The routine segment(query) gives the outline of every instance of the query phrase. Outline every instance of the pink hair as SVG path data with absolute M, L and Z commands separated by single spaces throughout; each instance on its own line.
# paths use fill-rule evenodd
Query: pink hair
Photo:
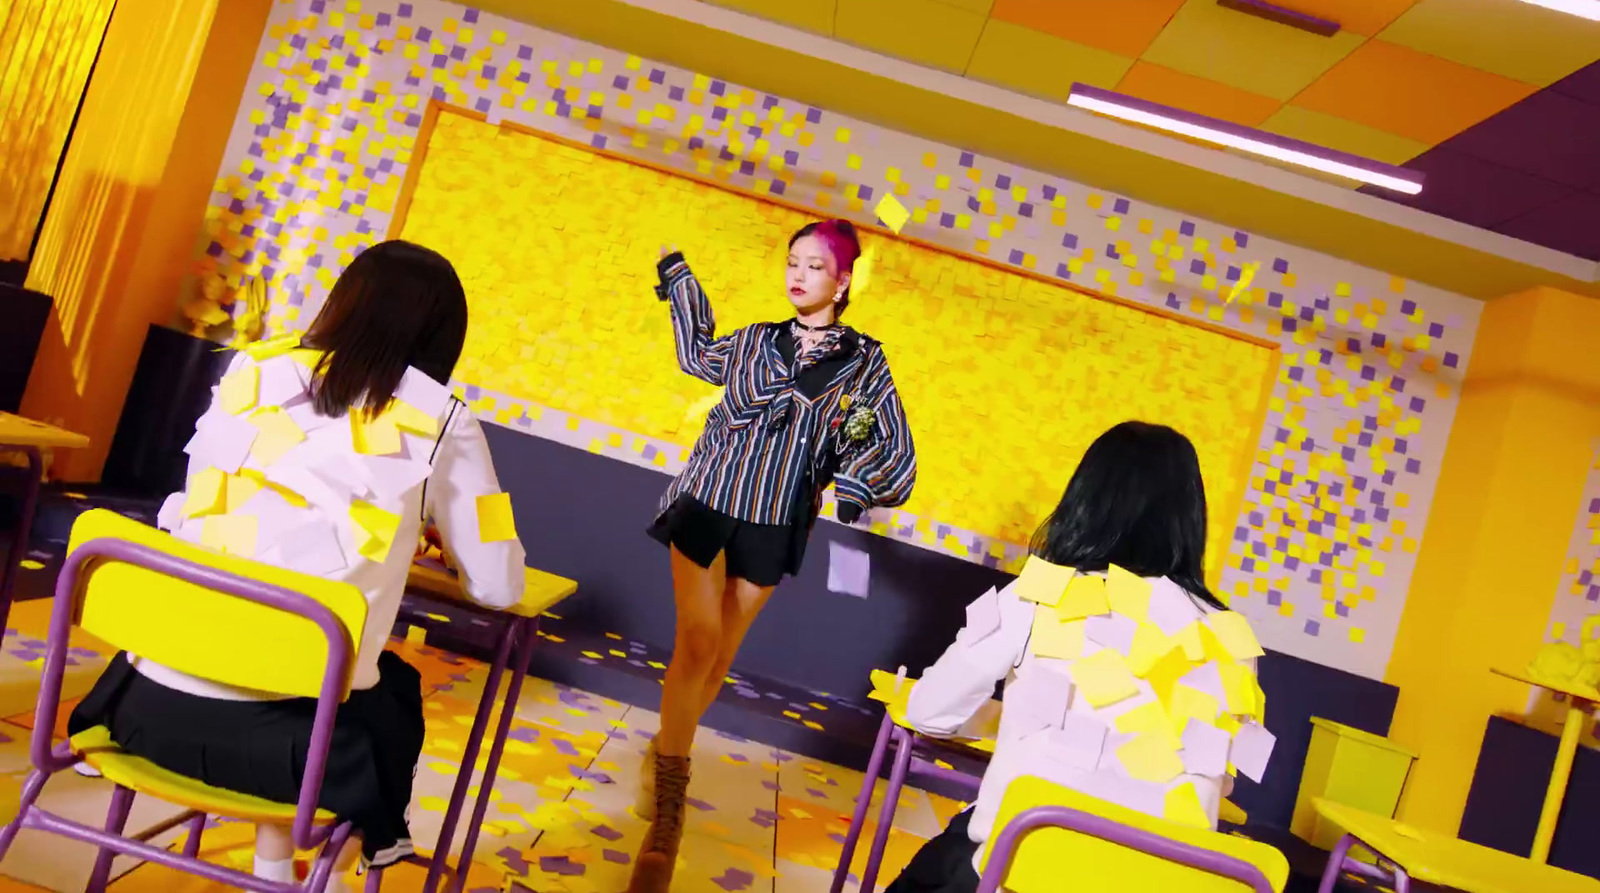
M 853 271 L 853 265 L 860 256 L 861 250 L 853 224 L 845 220 L 835 219 L 822 222 L 816 225 L 812 233 L 825 245 L 835 262 L 839 276 Z

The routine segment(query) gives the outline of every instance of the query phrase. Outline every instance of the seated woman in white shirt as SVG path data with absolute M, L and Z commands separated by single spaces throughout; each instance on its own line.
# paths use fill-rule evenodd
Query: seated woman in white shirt
M 1193 816 L 1215 824 L 1218 802 L 1232 787 L 1224 763 L 1214 762 L 1198 775 L 1187 765 L 1163 783 L 1134 779 L 1118 761 L 1116 748 L 1135 736 L 1119 734 L 1115 716 L 1155 701 L 1150 683 L 1139 678 L 1139 693 L 1095 708 L 1072 675 L 1073 661 L 1035 654 L 1034 617 L 1046 608 L 1021 598 L 1015 582 L 1000 593 L 992 590 L 970 608 L 968 625 L 938 661 L 926 671 L 909 696 L 906 719 L 921 732 L 936 736 L 956 735 L 992 697 L 996 682 L 1006 680 L 996 749 L 973 807 L 956 816 L 945 831 L 925 845 L 888 889 L 888 893 L 970 893 L 978 886 L 977 856 L 991 833 L 1006 788 L 1017 776 L 1036 775 L 1096 797 L 1160 816 L 1169 790 L 1188 783 L 1195 787 Z M 1149 581 L 1149 619 L 1172 630 L 1227 610 L 1202 582 L 1206 521 L 1205 494 L 1194 447 L 1181 433 L 1164 426 L 1128 421 L 1105 432 L 1088 449 L 1055 510 L 1034 536 L 1031 554 L 1054 566 L 1077 569 L 1079 575 L 1129 572 Z M 1137 622 L 1115 614 L 1115 600 L 1084 637 L 1083 658 L 1105 646 L 1126 650 Z M 1055 752 L 1085 727 L 1103 738 L 1098 757 Z M 1096 635 L 1120 644 L 1099 646 Z M 1253 658 L 1247 683 L 1254 688 Z
M 446 387 L 464 345 L 469 315 L 463 287 L 449 261 L 432 251 L 399 240 L 368 247 L 343 271 L 304 339 L 289 337 L 256 345 L 236 356 L 190 442 L 189 483 L 163 505 L 158 525 L 182 539 L 210 546 L 206 521 L 214 515 L 251 516 L 254 542 L 227 542 L 225 549 L 269 564 L 350 583 L 366 594 L 370 609 L 354 663 L 354 689 L 339 711 L 319 805 L 352 822 L 360 839 L 340 855 L 341 870 L 361 851 L 364 865 L 389 865 L 412 852 L 406 815 L 424 736 L 420 675 L 384 646 L 394 625 L 422 522 L 432 516 L 472 599 L 497 608 L 515 603 L 523 592 L 525 556 L 520 541 L 480 536 L 477 499 L 501 493 L 482 428 Z M 72 732 L 104 723 L 122 748 L 173 771 L 223 788 L 281 802 L 297 801 L 316 703 L 219 685 L 131 655 L 118 654 L 70 719 Z M 254 873 L 274 881 L 293 881 L 293 849 L 287 829 L 259 826 Z

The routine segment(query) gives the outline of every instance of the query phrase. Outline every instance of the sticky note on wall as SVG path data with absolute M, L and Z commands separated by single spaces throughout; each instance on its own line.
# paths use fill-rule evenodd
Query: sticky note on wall
M 486 543 L 518 539 L 509 494 L 502 492 L 478 497 L 476 504 L 480 541 Z

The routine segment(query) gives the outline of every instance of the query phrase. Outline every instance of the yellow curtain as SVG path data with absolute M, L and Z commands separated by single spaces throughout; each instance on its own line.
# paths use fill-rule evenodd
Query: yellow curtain
M 0 0 L 0 260 L 26 260 L 68 132 L 116 0 Z

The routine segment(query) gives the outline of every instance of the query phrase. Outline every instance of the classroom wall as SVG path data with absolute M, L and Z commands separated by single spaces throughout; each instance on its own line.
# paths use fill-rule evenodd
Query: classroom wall
M 1221 587 L 1252 620 L 1268 647 L 1377 679 L 1387 664 L 1480 313 L 1476 301 L 1247 233 L 852 119 L 435 0 L 298 1 L 275 5 L 212 197 L 200 274 L 229 286 L 259 274 L 272 283 L 276 327 L 302 327 L 353 252 L 387 234 L 430 99 L 614 153 L 867 223 L 883 193 L 892 192 L 914 212 L 906 236 L 1274 343 L 1282 355 L 1241 503 L 1215 506 L 1213 522 L 1229 536 Z M 551 420 L 551 435 L 623 462 L 654 464 L 630 448 L 638 433 L 600 422 L 583 405 L 544 405 L 461 381 L 480 417 L 503 424 L 534 415 Z M 910 534 L 926 548 L 949 551 L 947 519 L 915 518 Z M 1018 362 L 1048 361 L 1049 351 L 1030 345 Z M 1224 297 L 1243 278 L 1251 279 L 1231 304 Z

